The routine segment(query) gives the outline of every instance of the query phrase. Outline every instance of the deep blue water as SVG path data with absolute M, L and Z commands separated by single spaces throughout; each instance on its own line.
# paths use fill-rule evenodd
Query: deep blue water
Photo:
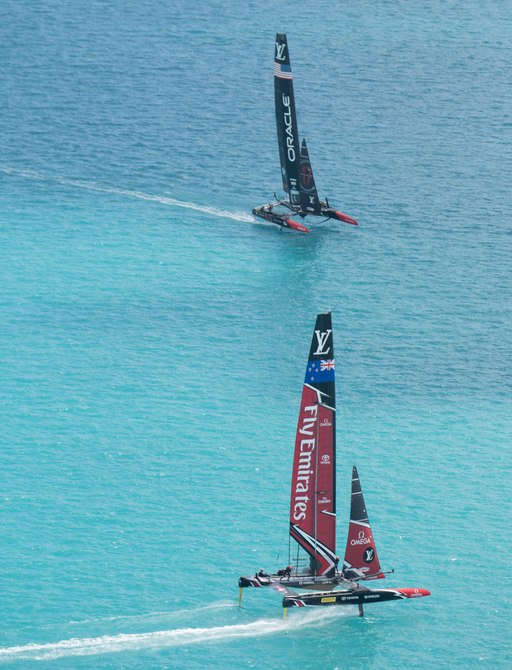
M 507 2 L 363 2 L 299 4 L 281 2 L 87 2 L 8 0 L 0 8 L 0 310 L 1 410 L 0 583 L 0 662 L 19 668 L 241 668 L 368 669 L 509 667 L 512 388 L 512 238 L 510 192 L 512 13 Z M 362 620 L 352 610 L 291 612 L 284 623 L 276 593 L 245 592 L 243 610 L 237 609 L 237 576 L 263 566 L 273 569 L 285 551 L 291 459 L 302 379 L 315 314 L 332 307 L 338 375 L 338 523 L 341 548 L 345 540 L 352 463 L 357 463 L 383 567 L 397 570 L 386 585 L 430 588 L 431 599 L 369 606 Z M 313 223 L 310 236 L 291 235 L 252 220 L 250 207 L 269 200 L 280 182 L 273 110 L 272 60 L 276 30 L 288 33 L 301 133 L 306 134 L 319 191 L 362 223 L 359 227 Z

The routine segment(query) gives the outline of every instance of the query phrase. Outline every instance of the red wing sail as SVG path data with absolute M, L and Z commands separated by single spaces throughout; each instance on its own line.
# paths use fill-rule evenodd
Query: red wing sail
M 312 575 L 334 576 L 336 564 L 336 523 L 335 456 L 335 384 L 334 357 L 331 313 L 317 315 L 304 383 L 296 437 L 292 477 L 290 516 L 290 534 L 309 555 Z
M 349 579 L 377 579 L 385 576 L 381 571 L 380 565 L 367 513 L 356 466 L 354 466 L 352 476 L 352 487 L 350 521 L 346 548 L 343 566 L 343 575 Z

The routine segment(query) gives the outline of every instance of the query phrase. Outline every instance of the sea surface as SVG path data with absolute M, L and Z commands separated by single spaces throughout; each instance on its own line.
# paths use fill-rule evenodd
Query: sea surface
M 506 1 L 361 1 L 335 2 L 132 0 L 3 0 L 0 9 L 0 664 L 19 669 L 232 669 L 372 670 L 507 668 L 511 667 L 512 217 L 511 194 L 512 8 Z M 290 611 L 283 621 L 279 594 L 247 589 L 239 610 L 237 576 L 285 564 L 292 451 L 303 375 L 316 313 L 333 309 L 338 388 L 338 533 L 342 553 L 347 530 L 352 464 L 357 463 L 382 567 L 395 570 L 385 585 L 430 588 L 430 599 L 369 605 L 362 619 L 353 608 Z M 268 201 L 281 186 L 275 130 L 272 64 L 276 31 L 288 33 L 301 135 L 306 136 L 320 194 L 360 221 L 360 226 L 311 222 L 311 235 L 290 234 L 252 218 L 250 208 Z

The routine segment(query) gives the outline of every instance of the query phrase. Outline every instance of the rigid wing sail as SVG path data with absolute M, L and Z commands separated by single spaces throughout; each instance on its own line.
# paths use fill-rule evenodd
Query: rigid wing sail
M 381 569 L 356 466 L 353 466 L 349 528 L 343 564 L 339 566 L 339 559 L 336 553 L 336 421 L 335 368 L 332 317 L 329 312 L 317 315 L 311 341 L 303 384 L 292 466 L 289 519 L 289 542 L 287 566 L 270 574 L 262 569 L 254 574 L 238 578 L 240 605 L 243 589 L 249 587 L 269 587 L 283 593 L 283 608 L 295 607 L 357 604 L 362 615 L 364 603 L 415 598 L 431 595 L 428 590 L 420 588 L 404 588 L 370 589 L 361 582 L 383 578 L 385 574 Z
M 357 226 L 357 221 L 351 217 L 330 207 L 327 199 L 321 201 L 318 196 L 305 138 L 299 141 L 299 136 L 293 87 L 293 81 L 286 35 L 278 33 L 276 37 L 274 65 L 274 80 L 276 123 L 283 188 L 288 198 L 259 206 L 252 210 L 254 215 L 285 228 L 307 233 L 309 228 L 289 217 L 296 215 L 303 218 L 310 215 L 339 220 Z

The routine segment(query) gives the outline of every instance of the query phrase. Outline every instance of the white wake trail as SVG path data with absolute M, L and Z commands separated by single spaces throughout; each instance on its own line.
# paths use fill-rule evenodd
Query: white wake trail
M 226 600 L 212 603 L 195 608 L 192 610 L 188 609 L 168 611 L 160 611 L 134 615 L 114 615 L 102 617 L 79 620 L 73 620 L 67 623 L 70 625 L 79 626 L 94 624 L 101 624 L 107 622 L 111 622 L 130 625 L 137 624 L 150 624 L 166 622 L 168 623 L 173 619 L 177 619 L 192 614 L 197 615 L 201 615 L 206 612 L 219 611 L 238 608 L 235 603 Z
M 327 620 L 333 617 L 332 612 L 313 612 L 283 620 L 278 619 L 260 620 L 250 623 L 238 624 L 206 628 L 183 628 L 143 633 L 118 634 L 87 638 L 74 638 L 53 643 L 39 644 L 34 643 L 25 645 L 0 648 L 0 663 L 28 660 L 36 661 L 57 659 L 65 657 L 94 655 L 119 652 L 146 650 L 158 648 L 165 648 L 211 642 L 270 635 L 297 630 L 301 628 L 321 626 Z
M 184 208 L 223 218 L 229 218 L 237 221 L 254 223 L 253 218 L 246 214 L 236 213 L 212 207 L 175 199 L 170 197 L 151 194 L 140 191 L 122 189 L 99 184 L 94 182 L 72 179 L 59 176 L 50 176 L 30 170 L 20 170 L 8 167 L 0 167 L 0 171 L 6 174 L 36 180 L 57 182 L 63 185 L 133 198 L 157 202 L 166 205 Z

